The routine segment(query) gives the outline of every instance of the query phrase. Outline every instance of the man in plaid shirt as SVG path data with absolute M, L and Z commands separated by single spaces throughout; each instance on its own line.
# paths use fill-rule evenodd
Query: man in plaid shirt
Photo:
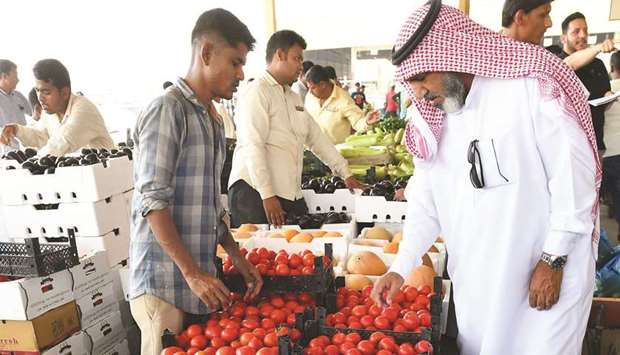
M 227 10 L 215 9 L 203 13 L 199 18 L 192 33 L 192 60 L 187 76 L 181 78 L 148 106 L 138 118 L 134 136 L 136 146 L 134 174 L 135 190 L 133 203 L 130 254 L 130 285 L 131 311 L 142 333 L 142 355 L 159 355 L 162 347 L 160 338 L 164 329 L 180 332 L 186 314 L 202 315 L 227 307 L 230 302 L 230 292 L 216 276 L 214 263 L 217 244 L 222 245 L 247 283 L 248 289 L 246 299 L 254 298 L 260 291 L 262 280 L 258 272 L 241 254 L 229 231 L 225 212 L 220 200 L 220 179 L 225 153 L 225 139 L 223 122 L 215 110 L 212 101 L 216 97 L 230 99 L 244 75 L 243 70 L 247 54 L 254 46 L 255 41 L 246 26 Z

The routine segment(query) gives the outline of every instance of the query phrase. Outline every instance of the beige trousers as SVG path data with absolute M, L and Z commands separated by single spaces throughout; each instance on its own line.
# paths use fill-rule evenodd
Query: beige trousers
M 178 335 L 182 329 L 184 316 L 184 312 L 157 297 L 148 294 L 144 294 L 130 301 L 130 306 L 132 315 L 141 331 L 141 355 L 160 355 L 162 350 L 161 336 L 166 328 Z

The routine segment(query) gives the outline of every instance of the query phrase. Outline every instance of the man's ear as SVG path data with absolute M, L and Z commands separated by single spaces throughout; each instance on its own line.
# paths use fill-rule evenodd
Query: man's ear
M 286 55 L 285 51 L 281 48 L 278 48 L 275 53 L 278 60 L 279 61 L 286 61 Z
M 514 23 L 519 26 L 523 26 L 524 25 L 526 21 L 525 16 L 526 18 L 526 14 L 524 10 L 523 9 L 519 9 L 515 14 L 513 18 Z
M 567 36 L 564 34 L 563 33 L 560 37 L 560 40 L 563 45 L 566 45 L 567 41 Z
M 68 101 L 70 97 L 71 93 L 71 91 L 70 87 L 66 86 L 60 89 L 60 94 L 62 99 Z
M 213 44 L 207 41 L 202 42 L 201 51 L 201 59 L 202 61 L 205 66 L 209 65 L 209 63 L 211 59 L 213 54 L 214 48 Z

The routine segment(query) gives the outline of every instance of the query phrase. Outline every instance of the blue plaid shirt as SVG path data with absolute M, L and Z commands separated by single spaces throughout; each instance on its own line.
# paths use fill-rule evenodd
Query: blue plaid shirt
M 165 94 L 155 99 L 139 116 L 134 134 L 135 145 L 134 178 L 135 187 L 132 211 L 132 221 L 130 251 L 130 297 L 134 298 L 146 293 L 157 297 L 188 313 L 205 314 L 209 311 L 199 298 L 193 294 L 175 263 L 162 249 L 156 240 L 145 217 L 150 211 L 169 208 L 179 235 L 192 257 L 202 270 L 215 275 L 214 259 L 219 235 L 228 231 L 222 220 L 224 212 L 220 197 L 220 178 L 225 155 L 225 138 L 223 125 L 217 120 L 210 118 L 206 109 L 197 99 L 194 93 L 184 80 L 179 78 L 176 84 L 167 89 Z

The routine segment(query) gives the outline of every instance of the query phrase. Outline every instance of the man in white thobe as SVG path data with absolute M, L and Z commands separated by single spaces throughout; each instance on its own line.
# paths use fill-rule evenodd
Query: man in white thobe
M 453 284 L 455 308 L 459 332 L 458 343 L 462 355 L 517 355 L 561 355 L 580 354 L 592 299 L 594 284 L 597 208 L 596 204 L 600 172 L 591 120 L 584 94 L 570 69 L 539 47 L 504 38 L 474 23 L 457 10 L 433 1 L 413 13 L 403 28 L 395 47 L 393 62 L 398 66 L 397 75 L 414 99 L 416 114 L 407 131 L 407 144 L 416 157 L 416 170 L 407 192 L 408 212 L 398 257 L 389 270 L 376 284 L 372 296 L 378 303 L 387 303 L 439 234 L 443 236 L 450 257 L 447 268 Z M 452 49 L 461 55 L 454 61 Z M 380 296 L 387 289 L 387 298 Z

